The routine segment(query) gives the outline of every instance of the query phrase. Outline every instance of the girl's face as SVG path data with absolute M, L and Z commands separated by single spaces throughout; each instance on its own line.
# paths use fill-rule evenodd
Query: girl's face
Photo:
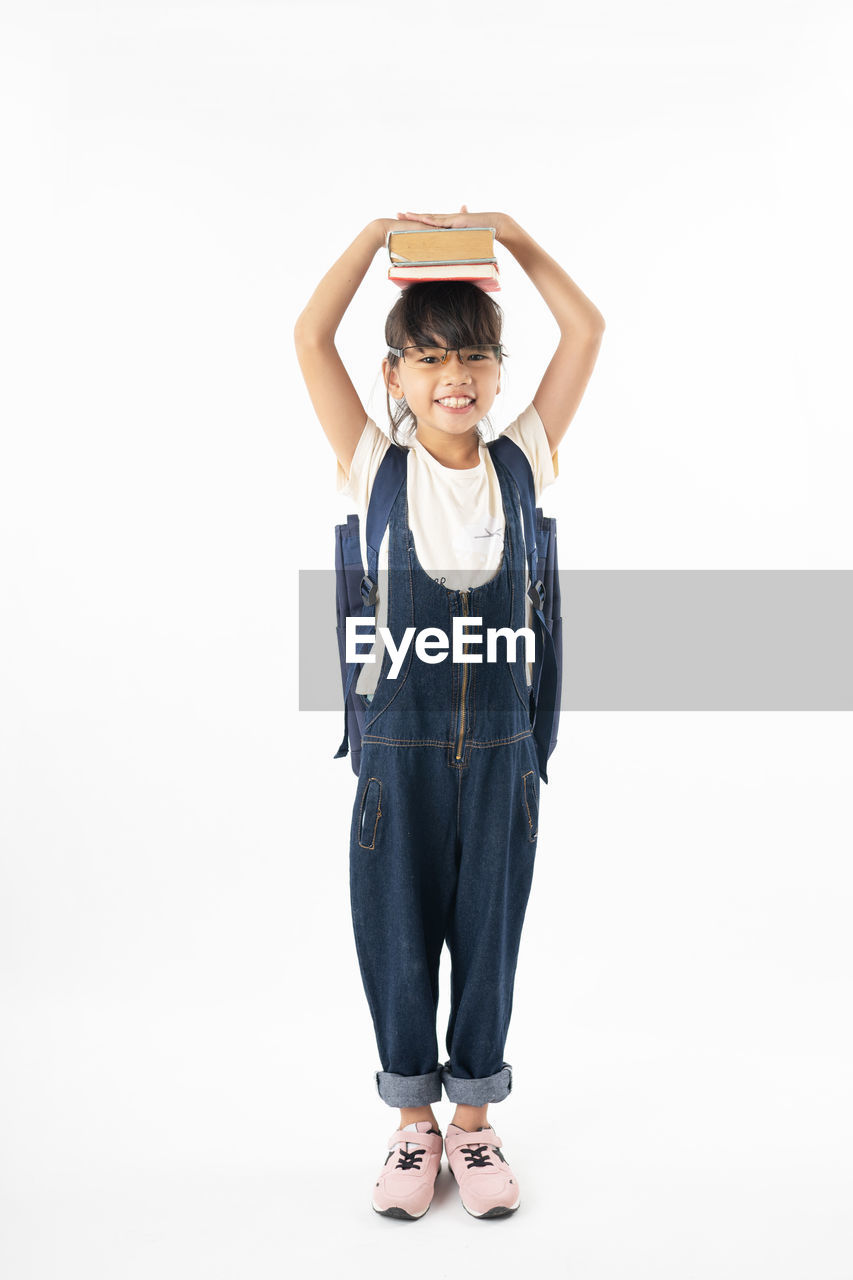
M 413 367 L 399 361 L 392 371 L 386 358 L 383 362 L 383 370 L 389 391 L 395 400 L 404 396 L 417 422 L 418 428 L 426 427 L 451 435 L 463 435 L 472 431 L 480 420 L 489 412 L 500 389 L 500 363 L 495 361 L 485 362 L 475 357 L 462 362 L 459 351 L 450 351 L 444 364 L 428 360 Z M 463 400 L 469 403 L 457 407 L 457 402 Z M 436 345 L 445 345 L 437 337 Z

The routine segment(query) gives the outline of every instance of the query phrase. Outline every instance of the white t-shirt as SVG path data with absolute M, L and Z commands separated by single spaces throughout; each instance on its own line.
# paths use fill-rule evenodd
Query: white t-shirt
M 500 566 L 503 549 L 505 519 L 499 480 L 486 445 L 479 441 L 479 465 L 469 469 L 454 469 L 441 464 L 421 445 L 416 432 L 408 438 L 407 467 L 408 518 L 418 558 L 424 570 L 452 590 L 467 590 L 493 579 Z M 381 462 L 391 442 L 371 418 L 367 419 L 347 476 L 341 463 L 337 463 L 337 493 L 353 500 L 358 510 L 363 565 L 367 565 L 366 536 L 366 514 L 372 487 Z M 532 403 L 504 431 L 524 452 L 532 467 L 537 505 L 542 492 L 557 476 L 557 452 L 552 455 L 540 416 Z M 355 687 L 360 694 L 372 694 L 378 681 L 385 646 L 377 628 L 387 625 L 387 577 L 389 532 L 387 528 L 380 547 L 376 618 L 375 663 L 364 662 Z M 532 605 L 527 601 L 527 626 L 532 627 Z M 532 674 L 528 663 L 528 683 Z

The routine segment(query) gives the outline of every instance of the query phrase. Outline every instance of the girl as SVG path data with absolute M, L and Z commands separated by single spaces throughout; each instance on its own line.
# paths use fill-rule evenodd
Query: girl
M 406 627 L 434 627 L 451 636 L 454 619 L 465 617 L 485 628 L 531 626 L 520 497 L 508 469 L 491 454 L 479 429 L 502 387 L 501 311 L 491 295 L 469 282 L 422 282 L 404 288 L 386 321 L 383 372 L 393 444 L 367 415 L 334 345 L 336 329 L 388 231 L 489 225 L 536 286 L 559 325 L 560 338 L 530 405 L 505 431 L 525 453 L 534 473 L 536 499 L 557 474 L 557 447 L 574 416 L 594 367 L 604 328 L 603 316 L 560 266 L 508 214 L 468 212 L 464 204 L 456 215 L 407 213 L 367 224 L 320 282 L 295 326 L 297 357 L 318 417 L 338 459 L 338 491 L 358 502 L 362 535 L 373 480 L 388 448 L 406 448 L 405 476 L 380 547 L 375 662 L 364 662 L 356 688 L 366 710 L 360 769 L 350 833 L 350 887 L 356 948 L 383 1069 L 375 1073 L 378 1093 L 401 1117 L 371 1195 L 377 1213 L 414 1220 L 429 1209 L 443 1145 L 466 1211 L 480 1218 L 512 1213 L 519 1205 L 518 1181 L 487 1118 L 488 1105 L 506 1098 L 512 1086 L 511 1066 L 503 1060 L 521 930 L 530 888 L 538 830 L 539 770 L 530 724 L 530 669 L 523 646 L 501 660 L 472 663 L 422 660 L 411 652 L 394 680 L 378 632 L 385 625 L 398 648 Z M 448 1061 L 439 1065 L 436 1031 L 439 959 L 445 941 L 451 955 L 451 1008 L 446 1038 Z M 456 1108 L 444 1141 L 431 1105 L 443 1089 Z

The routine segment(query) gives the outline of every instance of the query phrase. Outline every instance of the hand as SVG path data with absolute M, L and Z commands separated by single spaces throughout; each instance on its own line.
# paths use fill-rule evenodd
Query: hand
M 493 226 L 495 230 L 495 238 L 500 240 L 503 227 L 507 220 L 507 215 L 495 212 L 479 213 L 469 213 L 464 203 L 457 214 L 435 214 L 417 213 L 410 211 L 398 213 L 398 217 L 409 219 L 438 228 L 456 228 L 472 226 Z
M 404 218 L 400 220 L 381 218 L 375 220 L 374 226 L 378 227 L 381 237 L 381 247 L 384 247 L 388 232 L 405 231 L 421 231 L 425 228 L 422 221 L 411 218 Z

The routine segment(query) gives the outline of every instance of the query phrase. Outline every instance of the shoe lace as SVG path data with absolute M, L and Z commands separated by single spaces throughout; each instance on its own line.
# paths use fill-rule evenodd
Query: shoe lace
M 465 1160 L 469 1168 L 481 1168 L 493 1163 L 489 1154 L 487 1154 L 488 1148 L 486 1144 L 478 1144 L 480 1145 L 465 1146 L 461 1148 L 463 1152 Z
M 395 1168 L 405 1170 L 409 1170 L 413 1169 L 420 1170 L 420 1164 L 421 1158 L 427 1153 L 425 1148 L 411 1150 L 401 1149 L 399 1153 L 399 1158 Z

